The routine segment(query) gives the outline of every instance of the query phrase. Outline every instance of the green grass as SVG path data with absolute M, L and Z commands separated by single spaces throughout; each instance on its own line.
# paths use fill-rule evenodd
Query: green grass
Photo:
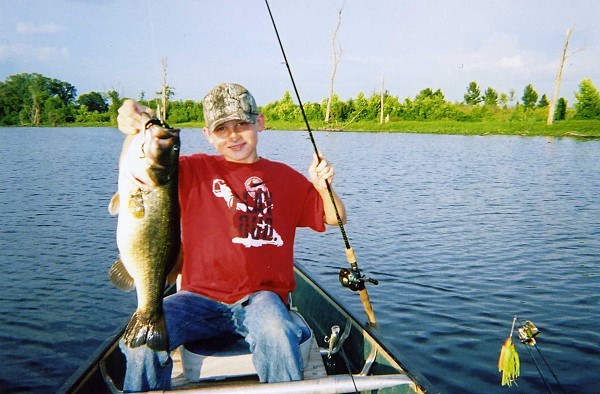
M 487 120 L 481 121 L 393 121 L 382 124 L 372 121 L 351 122 L 351 123 L 334 122 L 327 124 L 322 121 L 310 122 L 310 126 L 313 131 L 343 131 L 417 133 L 467 135 L 506 135 L 563 137 L 600 138 L 600 120 L 575 120 L 571 119 L 557 122 L 549 126 L 540 120 L 522 121 Z M 266 120 L 267 129 L 282 130 L 306 130 L 306 124 L 302 121 L 272 121 Z M 79 127 L 113 127 L 114 125 L 107 123 L 73 123 L 60 126 Z M 200 128 L 204 127 L 204 122 L 188 122 L 179 124 L 173 124 L 172 127 L 185 128 Z
M 318 130 L 381 132 L 425 133 L 436 134 L 479 135 L 510 135 L 533 136 L 555 136 L 600 137 L 600 120 L 566 120 L 557 122 L 549 126 L 541 121 L 482 121 L 478 122 L 472 121 L 467 122 L 451 121 L 397 121 L 380 124 L 376 122 L 356 122 L 348 124 L 338 123 L 332 123 L 328 125 L 323 122 L 310 122 L 311 129 Z M 267 121 L 267 127 L 271 129 L 290 130 L 306 130 L 306 125 L 302 122 Z

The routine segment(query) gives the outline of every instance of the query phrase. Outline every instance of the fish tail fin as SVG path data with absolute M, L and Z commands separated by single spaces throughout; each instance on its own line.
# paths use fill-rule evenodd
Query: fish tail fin
M 135 283 L 133 277 L 129 273 L 125 267 L 125 266 L 120 258 L 118 258 L 111 267 L 108 274 L 111 282 L 115 287 L 121 290 L 126 291 L 132 291 L 135 287 Z
M 138 310 L 132 316 L 124 332 L 123 337 L 125 344 L 132 348 L 144 345 L 145 344 L 150 348 L 157 351 L 168 351 L 168 336 L 163 312 L 162 314 L 152 315 L 145 314 Z

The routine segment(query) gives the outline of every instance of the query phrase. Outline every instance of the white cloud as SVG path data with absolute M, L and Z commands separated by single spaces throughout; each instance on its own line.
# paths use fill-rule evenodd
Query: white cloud
M 520 55 L 515 55 L 513 56 L 503 56 L 500 60 L 500 66 L 503 68 L 520 68 L 524 65 L 524 61 Z
M 480 45 L 463 52 L 449 53 L 442 58 L 445 65 L 459 64 L 465 71 L 473 72 L 475 76 L 486 76 L 495 77 L 502 75 L 506 78 L 512 76 L 519 76 L 524 77 L 539 74 L 554 73 L 556 60 L 548 57 L 546 53 L 541 50 L 525 48 L 520 43 L 516 36 L 502 33 L 492 34 L 483 40 Z
M 0 44 L 0 61 L 11 59 L 16 59 L 22 61 L 47 62 L 70 57 L 69 56 L 69 52 L 67 48 L 63 47 L 52 47 L 46 46 L 40 47 L 36 47 L 26 44 L 17 43 L 13 44 Z
M 17 23 L 17 32 L 21 34 L 52 34 L 60 32 L 67 29 L 63 26 L 51 23 L 41 24 L 36 25 L 32 23 Z

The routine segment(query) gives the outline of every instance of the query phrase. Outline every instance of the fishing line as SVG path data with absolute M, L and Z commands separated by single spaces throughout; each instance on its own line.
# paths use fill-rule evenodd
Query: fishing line
M 158 47 L 156 37 L 156 33 L 155 24 L 153 16 L 155 15 L 155 10 L 151 1 L 152 0 L 146 0 L 147 5 L 146 7 L 148 14 L 147 20 L 148 19 L 150 23 L 150 35 L 152 47 L 154 53 L 154 57 L 150 63 L 153 64 L 152 69 L 153 69 L 160 74 L 159 70 L 155 64 L 156 60 L 159 58 L 158 51 Z M 149 98 L 145 100 L 152 100 Z M 152 76 L 151 79 L 155 79 Z
M 266 5 L 281 49 L 285 64 L 287 68 L 296 96 L 298 100 L 300 109 L 309 134 L 312 145 L 317 156 L 319 163 L 321 160 L 318 154 L 318 149 L 308 120 L 297 88 L 296 84 L 283 47 L 282 42 L 267 0 L 265 0 Z M 332 189 L 329 182 L 326 181 L 329 194 L 334 207 L 335 212 L 339 227 L 347 249 L 351 248 L 349 241 L 347 236 L 336 204 L 335 203 Z
M 546 366 L 551 373 L 560 388 L 561 392 L 563 393 L 565 392 L 563 387 L 557 376 L 543 355 L 540 349 L 534 341 L 533 345 Z M 538 363 L 535 359 L 529 345 L 525 343 L 525 347 L 526 347 L 542 379 L 550 393 L 552 393 L 552 389 L 551 389 L 547 380 L 544 376 Z M 525 326 L 516 316 L 515 318 L 523 328 Z
M 341 350 L 340 348 L 340 353 L 348 370 L 348 373 L 350 377 L 355 390 L 355 393 L 359 393 L 353 374 L 351 369 L 349 360 L 342 346 Z
M 528 352 L 538 372 L 538 373 L 542 379 L 543 382 L 546 387 L 546 388 L 550 394 L 554 394 L 547 380 L 543 374 L 540 367 L 528 345 L 525 345 Z
M 378 284 L 377 280 L 369 279 L 362 275 L 358 267 L 355 255 L 348 238 L 338 209 L 330 182 L 326 180 L 327 190 L 333 206 L 340 231 L 345 244 L 347 260 L 351 266 L 353 273 L 352 275 L 346 275 L 345 280 L 351 280 L 360 294 L 362 303 L 369 318 L 369 323 L 377 328 L 376 320 L 364 282 L 368 281 L 374 284 Z M 269 5 L 268 0 L 264 0 L 284 59 L 284 62 L 288 71 L 299 106 L 315 153 L 317 157 L 318 162 L 320 162 L 319 152 L 301 99 L 280 37 L 274 18 Z M 342 281 L 341 275 L 339 280 Z

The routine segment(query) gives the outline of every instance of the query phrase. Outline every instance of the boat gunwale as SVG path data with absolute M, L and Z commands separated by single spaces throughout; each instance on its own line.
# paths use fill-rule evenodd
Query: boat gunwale
M 130 318 L 127 318 L 122 325 L 115 329 L 112 334 L 102 342 L 102 343 L 87 360 L 87 361 L 72 373 L 63 383 L 55 393 L 58 394 L 77 392 L 81 387 L 85 383 L 96 374 L 99 373 L 100 364 L 114 352 L 118 346 L 119 339 L 123 334 L 125 330 L 127 322 Z
M 399 350 L 392 345 L 388 344 L 378 327 L 365 323 L 360 319 L 358 319 L 354 313 L 350 311 L 339 301 L 337 297 L 333 295 L 321 286 L 308 271 L 305 265 L 296 261 L 295 266 L 297 273 L 304 277 L 305 282 L 312 287 L 318 292 L 322 293 L 325 298 L 331 300 L 331 304 L 342 314 L 347 315 L 350 319 L 351 323 L 357 326 L 372 345 L 374 343 L 382 349 L 387 358 L 391 360 L 408 376 L 412 379 L 419 388 L 424 392 L 430 393 L 437 392 L 429 381 L 419 372 L 410 368 L 410 361 L 407 363 L 398 359 L 397 354 L 400 354 Z
M 296 261 L 294 265 L 295 272 L 308 286 L 312 287 L 315 292 L 320 294 L 334 308 L 342 315 L 346 316 L 355 327 L 359 329 L 365 340 L 371 346 L 375 345 L 382 349 L 381 356 L 396 364 L 398 368 L 410 378 L 422 392 L 436 392 L 431 384 L 423 375 L 406 367 L 406 362 L 402 362 L 397 358 L 398 350 L 386 342 L 377 328 L 364 323 L 342 305 L 337 298 L 322 287 L 307 270 L 304 265 Z M 100 373 L 100 364 L 118 349 L 118 342 L 125 329 L 126 323 L 114 330 L 112 334 L 101 344 L 82 366 L 75 370 L 59 388 L 56 393 L 64 394 L 78 392 L 85 388 L 86 383 Z M 392 368 L 396 367 L 390 364 Z

